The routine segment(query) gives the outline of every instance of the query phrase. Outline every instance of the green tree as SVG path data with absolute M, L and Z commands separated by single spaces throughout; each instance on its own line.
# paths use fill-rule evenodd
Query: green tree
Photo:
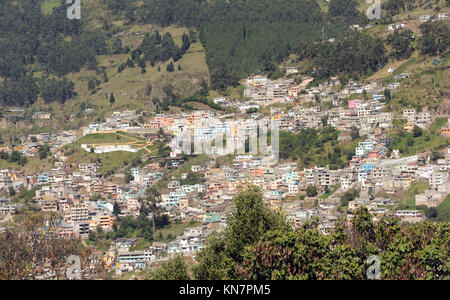
M 362 95 L 364 100 L 368 100 L 368 95 L 367 90 L 364 89 Z
M 354 0 L 331 0 L 329 3 L 329 7 L 328 12 L 331 17 L 336 17 L 343 18 L 346 22 L 353 23 L 358 23 L 361 17 L 361 15 L 357 8 L 358 8 L 358 3 Z
M 111 48 L 111 52 L 114 54 L 121 54 L 123 53 L 123 49 L 122 42 L 121 38 L 116 38 L 115 40 L 114 38 Z
M 391 46 L 393 50 L 391 55 L 397 59 L 408 59 L 411 55 L 413 50 L 410 46 L 413 40 L 412 35 L 413 37 L 413 32 L 408 29 L 403 30 L 397 30 L 393 33 L 389 34 L 387 38 L 387 43 Z
M 174 72 L 174 65 L 172 61 L 167 65 L 167 68 L 166 68 L 168 72 Z
M 235 277 L 234 270 L 234 260 L 226 254 L 226 241 L 219 234 L 215 233 L 208 237 L 208 246 L 198 253 L 196 259 L 198 263 L 193 269 L 194 278 L 197 280 L 226 280 Z
M 44 144 L 39 147 L 39 159 L 42 160 L 46 159 L 50 154 L 50 148 L 48 144 Z
M 191 279 L 188 273 L 188 268 L 184 260 L 182 255 L 178 255 L 172 259 L 167 262 L 160 267 L 154 270 L 149 272 L 145 277 L 146 280 L 189 280 Z
M 315 185 L 308 185 L 306 188 L 306 193 L 308 197 L 313 197 L 317 195 L 317 189 Z
M 21 166 L 23 166 L 27 163 L 27 159 L 19 152 L 15 150 L 9 155 L 8 161 L 10 162 L 17 163 Z
M 89 241 L 95 242 L 96 240 L 97 242 L 97 236 L 95 232 L 94 231 L 90 231 L 88 237 Z
M 109 100 L 110 104 L 114 104 L 115 102 L 115 98 L 113 93 L 111 93 L 110 98 Z
M 435 162 L 440 159 L 443 159 L 444 157 L 442 153 L 436 150 L 433 150 L 431 153 L 431 157 L 430 157 L 433 162 Z
M 360 138 L 359 129 L 357 127 L 353 126 L 352 126 L 350 130 L 351 130 L 351 136 L 352 140 L 356 140 Z
M 430 207 L 425 210 L 425 215 L 427 219 L 434 220 L 438 217 L 438 211 L 436 207 Z
M 422 35 L 419 39 L 419 48 L 422 54 L 426 54 L 432 56 L 440 54 L 440 55 L 444 55 L 448 50 L 450 46 L 450 30 L 448 24 L 442 21 L 437 21 L 435 22 L 427 22 L 420 25 L 419 27 L 421 31 Z
M 96 228 L 96 234 L 100 237 L 102 237 L 104 233 L 103 229 L 101 225 L 98 225 Z
M 285 220 L 278 214 L 273 212 L 267 208 L 265 206 L 262 199 L 262 193 L 257 187 L 252 187 L 247 190 L 240 193 L 235 197 L 233 199 L 234 210 L 228 218 L 227 223 L 227 228 L 225 232 L 226 248 L 227 254 L 232 258 L 238 262 L 241 258 L 241 254 L 243 247 L 254 242 L 264 233 L 270 229 L 282 227 L 286 225 Z
M 355 198 L 359 196 L 359 194 L 358 190 L 354 189 L 347 191 L 340 197 L 341 206 L 348 206 L 349 202 L 354 200 Z
M 118 216 L 120 213 L 121 215 L 121 210 L 119 205 L 115 200 L 113 207 L 113 215 Z
M 384 91 L 384 95 L 386 103 L 390 103 L 391 97 L 391 91 L 389 89 L 385 89 Z
M 11 186 L 9 186 L 8 191 L 8 192 L 10 196 L 11 197 L 15 196 L 16 193 L 13 187 Z
M 189 49 L 191 45 L 189 37 L 187 34 L 183 33 L 182 40 L 182 44 L 181 51 L 183 54 Z
M 208 85 L 205 80 L 202 80 L 200 84 L 201 88 L 200 91 L 200 95 L 203 96 L 207 96 L 209 93 L 209 89 Z
M 246 246 L 251 245 L 259 239 L 263 234 L 272 229 L 288 230 L 289 226 L 284 218 L 279 214 L 272 211 L 265 206 L 262 197 L 262 193 L 260 189 L 256 187 L 251 187 L 246 190 L 241 192 L 233 198 L 233 210 L 227 220 L 228 225 L 223 234 L 215 234 L 210 237 L 208 247 L 204 248 L 198 255 L 198 260 L 199 264 L 194 268 L 194 276 L 198 279 L 233 279 L 237 278 L 235 266 L 242 261 L 243 250 Z
M 146 96 L 150 96 L 152 91 L 152 87 L 151 83 L 147 83 L 146 86 L 145 90 L 145 94 Z
M 415 125 L 413 129 L 413 135 L 414 137 L 418 137 L 422 136 L 423 132 L 423 130 L 419 127 Z
M 100 82 L 97 78 L 93 77 L 88 81 L 88 90 L 90 91 L 94 91 L 96 88 L 100 83 Z
M 127 182 L 127 184 L 134 180 L 134 178 L 129 170 L 126 172 L 125 173 L 125 178 L 124 176 L 125 182 L 126 184 Z

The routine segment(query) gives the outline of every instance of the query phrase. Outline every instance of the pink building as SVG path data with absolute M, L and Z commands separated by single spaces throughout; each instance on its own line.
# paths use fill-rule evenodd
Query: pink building
M 354 100 L 348 100 L 348 105 L 349 109 L 356 109 L 361 102 L 361 100 L 356 99 Z

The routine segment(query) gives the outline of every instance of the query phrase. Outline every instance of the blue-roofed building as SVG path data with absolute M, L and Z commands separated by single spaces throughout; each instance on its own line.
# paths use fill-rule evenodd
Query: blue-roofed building
M 373 169 L 375 166 L 375 164 L 367 163 L 362 165 L 364 166 L 363 167 L 364 171 L 368 171 Z
M 41 174 L 39 175 L 37 181 L 38 179 L 38 183 L 48 183 L 49 181 L 49 175 L 44 173 L 45 174 Z

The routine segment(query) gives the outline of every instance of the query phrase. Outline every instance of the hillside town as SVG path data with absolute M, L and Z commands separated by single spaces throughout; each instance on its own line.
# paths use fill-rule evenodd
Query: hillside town
M 375 221 L 385 215 L 398 217 L 402 222 L 415 223 L 425 220 L 424 210 L 406 209 L 399 197 L 417 185 L 425 187 L 412 195 L 416 207 L 437 207 L 450 193 L 450 146 L 445 147 L 437 159 L 431 158 L 431 153 L 402 154 L 399 150 L 391 147 L 392 139 L 388 133 L 397 124 L 404 133 L 429 129 L 439 116 L 427 111 L 418 111 L 414 108 L 406 109 L 398 115 L 384 109 L 387 99 L 409 75 L 401 74 L 395 77 L 396 82 L 384 86 L 378 82 L 363 84 L 351 82 L 341 90 L 339 80 L 325 82 L 314 88 L 308 86 L 312 79 L 306 78 L 298 84 L 291 79 L 272 80 L 258 74 L 244 81 L 246 101 L 224 97 L 213 99 L 216 104 L 235 109 L 235 113 L 207 110 L 173 113 L 152 113 L 133 111 L 115 112 L 102 123 L 97 123 L 75 130 L 36 134 L 22 137 L 20 146 L 0 148 L 4 155 L 18 155 L 28 158 L 39 156 L 46 147 L 54 163 L 39 174 L 11 169 L 0 170 L 0 191 L 8 191 L 0 200 L 0 218 L 4 221 L 24 209 L 25 203 L 17 203 L 9 196 L 31 191 L 30 202 L 39 210 L 59 213 L 62 217 L 55 231 L 59 237 L 78 237 L 92 241 L 92 233 L 117 231 L 118 220 L 128 217 L 139 219 L 151 192 L 155 207 L 145 218 L 154 220 L 164 214 L 172 223 L 189 225 L 182 228 L 181 234 L 158 241 L 141 248 L 136 237 L 126 236 L 115 238 L 101 254 L 102 258 L 118 276 L 164 261 L 177 253 L 193 256 L 206 245 L 209 233 L 223 230 L 227 225 L 227 217 L 233 210 L 232 198 L 239 192 L 251 186 L 259 186 L 268 207 L 285 215 L 294 228 L 316 217 L 319 222 L 319 230 L 327 235 L 339 219 L 344 217 L 349 223 L 358 207 L 368 207 Z M 227 144 L 244 145 L 249 137 L 258 135 L 256 122 L 274 123 L 280 131 L 297 132 L 307 129 L 334 128 L 340 132 L 337 141 L 351 143 L 358 136 L 353 155 L 344 168 L 331 168 L 327 165 L 313 165 L 302 168 L 294 161 L 275 159 L 273 153 L 264 150 L 228 154 L 228 162 L 218 163 L 223 156 L 217 143 L 211 146 L 217 135 L 227 135 Z M 80 151 L 97 155 L 117 152 L 144 153 L 146 157 L 136 165 L 127 165 L 113 174 L 101 174 L 102 160 L 72 162 L 67 150 L 72 145 L 78 145 Z M 187 132 L 195 143 L 200 143 L 206 154 L 180 143 Z M 86 138 L 111 135 L 116 135 L 116 140 L 103 142 L 83 142 Z M 440 129 L 440 136 L 449 139 L 450 123 L 448 118 L 448 123 Z M 162 156 L 154 152 L 158 145 L 170 147 L 168 153 Z M 51 118 L 46 112 L 36 112 L 32 118 Z M 287 74 L 299 72 L 297 68 L 285 67 Z M 198 164 L 190 162 L 199 157 L 207 158 Z M 364 96 L 360 99 L 350 95 Z
M 450 0 L 423 1 L 419 0 L 149 0 L 139 1 L 107 0 L 34 0 L 30 1 L 0 0 L 0 280 L 151 280 L 160 291 L 163 279 L 173 281 L 165 292 L 169 297 L 270 296 L 298 291 L 298 280 L 450 280 Z

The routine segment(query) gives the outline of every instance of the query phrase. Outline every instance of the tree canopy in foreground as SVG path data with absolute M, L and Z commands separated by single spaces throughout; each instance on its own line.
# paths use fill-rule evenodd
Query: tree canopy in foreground
M 360 208 L 349 222 L 340 221 L 329 235 L 320 233 L 318 220 L 307 221 L 301 228 L 294 230 L 280 214 L 273 212 L 264 206 L 261 192 L 254 187 L 237 195 L 233 200 L 235 209 L 228 219 L 228 225 L 224 232 L 213 234 L 210 238 L 207 246 L 196 257 L 198 264 L 190 269 L 179 257 L 147 275 L 147 279 L 161 279 L 186 278 L 200 280 L 215 280 L 238 279 L 250 280 L 319 279 L 367 279 L 367 270 L 373 264 L 366 260 L 374 254 L 380 258 L 380 278 L 389 280 L 394 279 L 450 279 L 450 227 L 448 222 L 436 223 L 428 221 L 413 225 L 400 223 L 398 219 L 384 217 L 376 223 L 372 222 L 372 217 L 366 208 Z

